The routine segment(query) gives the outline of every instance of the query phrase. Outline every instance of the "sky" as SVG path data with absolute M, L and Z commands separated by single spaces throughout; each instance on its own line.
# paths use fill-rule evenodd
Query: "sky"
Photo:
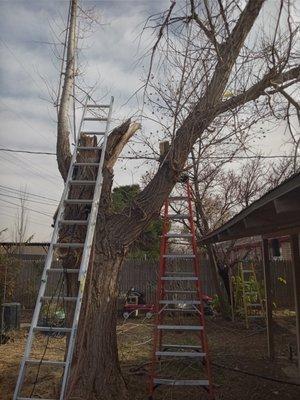
M 57 90 L 58 84 L 60 63 L 53 53 L 53 47 L 47 43 L 57 41 L 53 34 L 58 35 L 63 31 L 67 17 L 68 1 L 5 1 L 1 0 L 0 5 L 0 82 L 1 86 L 0 109 L 1 115 L 0 148 L 6 148 L 55 153 L 56 139 L 56 111 L 47 87 Z M 84 1 L 83 6 L 88 9 L 94 8 L 99 23 L 95 24 L 92 31 L 87 33 L 79 54 L 81 69 L 85 72 L 84 80 L 91 85 L 98 84 L 93 95 L 108 103 L 111 95 L 115 98 L 113 125 L 117 124 L 136 112 L 137 104 L 134 98 L 131 103 L 125 104 L 132 95 L 141 86 L 142 66 L 136 62 L 143 55 L 151 38 L 145 33 L 142 46 L 139 42 L 139 35 L 146 19 L 150 14 L 162 10 L 164 2 L 158 1 Z M 8 232 L 2 233 L 1 240 L 13 240 L 13 233 L 20 202 L 20 190 L 26 190 L 28 194 L 26 205 L 28 213 L 28 236 L 34 234 L 34 241 L 46 241 L 50 239 L 52 218 L 61 195 L 63 184 L 57 168 L 55 156 L 0 152 L 0 229 L 8 228 Z M 145 169 L 134 162 L 127 163 L 123 162 L 118 164 L 115 171 L 115 185 L 136 183 Z M 81 115 L 81 110 L 77 110 L 77 121 Z
M 63 31 L 67 17 L 68 1 L 58 0 L 53 1 L 41 0 L 1 0 L 0 5 L 0 82 L 1 86 L 0 105 L 1 120 L 0 137 L 0 148 L 16 149 L 54 153 L 56 144 L 56 110 L 50 97 L 51 90 L 58 90 L 60 63 L 53 52 L 53 41 L 63 40 Z M 81 5 L 87 9 L 95 7 L 98 22 L 80 43 L 79 66 L 84 73 L 84 79 L 87 85 L 96 85 L 93 96 L 107 103 L 112 94 L 115 98 L 113 121 L 114 125 L 137 113 L 139 105 L 133 94 L 140 88 L 145 69 L 145 61 L 140 61 L 154 39 L 150 31 L 146 31 L 140 41 L 140 35 L 146 18 L 169 7 L 169 0 L 149 1 L 82 1 Z M 28 231 L 27 236 L 34 235 L 33 241 L 48 241 L 51 236 L 52 215 L 55 211 L 63 189 L 63 183 L 58 171 L 55 156 L 17 153 L 0 151 L 0 230 L 8 228 L 1 236 L 1 240 L 12 240 L 20 202 L 20 190 L 27 192 Z M 123 161 L 117 164 L 115 171 L 115 186 L 140 182 L 141 177 L 146 171 L 148 167 L 137 162 Z M 282 153 L 282 131 L 269 137 L 259 144 L 270 154 Z M 80 110 L 77 111 L 77 122 L 80 117 Z M 146 124 L 143 129 L 151 128 Z

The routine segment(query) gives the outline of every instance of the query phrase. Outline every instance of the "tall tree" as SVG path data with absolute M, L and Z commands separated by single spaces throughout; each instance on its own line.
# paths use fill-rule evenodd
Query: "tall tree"
M 224 93 L 232 80 L 238 81 L 240 77 L 237 61 L 247 49 L 244 44 L 266 0 L 249 0 L 242 11 L 238 2 L 229 2 L 230 8 L 226 7 L 227 2 L 219 0 L 213 3 L 218 11 L 218 20 L 212 14 L 207 1 L 203 2 L 204 8 L 191 0 L 188 4 L 192 7 L 191 13 L 171 18 L 176 7 L 173 1 L 169 12 L 163 14 L 162 22 L 159 26 L 158 41 L 167 32 L 171 22 L 180 26 L 190 25 L 193 30 L 195 43 L 202 43 L 204 35 L 211 48 L 209 56 L 210 66 L 209 70 L 201 68 L 197 71 L 201 76 L 203 84 L 200 91 L 196 86 L 193 104 L 188 108 L 184 116 L 175 125 L 170 149 L 153 178 L 122 212 L 113 212 L 111 208 L 111 190 L 113 178 L 113 167 L 120 153 L 140 125 L 127 121 L 112 132 L 109 138 L 104 168 L 104 181 L 94 241 L 94 256 L 90 263 L 73 366 L 71 373 L 68 394 L 69 398 L 96 400 L 128 399 L 127 387 L 122 376 L 118 360 L 116 329 L 117 317 L 116 309 L 118 292 L 118 280 L 123 261 L 130 246 L 153 219 L 157 217 L 164 201 L 178 180 L 188 157 L 198 139 L 222 113 L 240 108 L 247 103 L 265 95 L 265 91 L 275 83 L 280 87 L 287 81 L 289 85 L 299 79 L 300 65 L 289 64 L 289 53 L 285 53 L 284 58 L 276 59 L 272 68 L 252 73 L 243 91 L 224 99 Z M 68 100 L 70 96 L 70 82 L 74 77 L 74 60 L 72 54 L 74 47 L 73 35 L 76 18 L 76 0 L 72 0 L 67 60 L 64 87 L 59 111 L 57 153 L 59 169 L 64 179 L 70 163 L 70 148 L 68 136 L 69 131 L 64 107 L 68 108 Z M 61 236 L 75 235 L 79 239 L 85 235 L 81 228 L 75 232 L 61 231 Z M 65 256 L 62 261 L 65 267 L 78 263 L 77 258 Z M 198 52 L 194 50 L 198 60 L 206 55 L 201 45 Z M 100 158 L 96 151 L 88 155 L 94 160 Z M 91 172 L 85 169 L 80 176 L 84 177 L 91 176 Z M 66 213 L 70 216 L 75 211 L 67 208 Z M 84 211 L 79 207 L 75 210 L 77 215 Z M 78 195 L 87 195 L 79 190 Z M 198 12 L 204 14 L 200 19 Z M 89 140 L 82 137 L 83 142 Z

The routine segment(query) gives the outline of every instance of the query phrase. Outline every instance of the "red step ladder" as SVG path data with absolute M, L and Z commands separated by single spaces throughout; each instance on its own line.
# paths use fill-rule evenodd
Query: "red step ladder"
M 186 195 L 182 196 L 171 196 L 164 203 L 164 216 L 163 233 L 161 241 L 159 274 L 157 287 L 156 316 L 154 328 L 154 340 L 152 362 L 150 377 L 149 400 L 154 400 L 154 391 L 159 387 L 174 387 L 178 388 L 190 386 L 204 388 L 208 394 L 204 398 L 213 400 L 214 396 L 211 375 L 211 368 L 208 351 L 208 345 L 205 327 L 201 282 L 199 272 L 199 261 L 196 242 L 191 192 L 191 188 L 188 179 L 184 183 Z M 196 377 L 187 379 L 181 373 L 179 368 L 183 369 L 187 365 L 186 361 L 197 361 Z M 176 238 L 181 241 L 182 252 L 171 252 L 172 241 L 176 242 Z M 173 224 L 182 220 L 188 228 L 188 232 L 176 229 Z M 174 271 L 174 264 L 180 258 L 185 265 L 183 271 Z M 176 374 L 172 372 L 172 367 L 167 366 L 167 371 L 163 371 L 165 363 L 171 361 L 177 363 Z M 184 206 L 187 211 L 182 213 L 176 209 L 177 205 Z M 179 319 L 179 323 L 174 323 L 174 319 Z M 192 336 L 194 336 L 194 343 L 187 344 L 192 341 Z M 173 213 L 169 212 L 170 208 L 174 209 Z M 195 321 L 190 322 L 191 318 Z

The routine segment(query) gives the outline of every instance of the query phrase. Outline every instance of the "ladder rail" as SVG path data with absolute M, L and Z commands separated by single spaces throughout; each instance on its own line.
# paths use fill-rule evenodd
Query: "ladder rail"
M 22 385 L 24 372 L 26 361 L 30 354 L 34 337 L 34 327 L 37 326 L 39 316 L 42 304 L 41 299 L 44 295 L 48 279 L 48 271 L 51 267 L 53 259 L 54 249 L 54 245 L 57 241 L 59 232 L 59 222 L 61 219 L 65 209 L 64 199 L 67 198 L 70 188 L 68 183 L 71 179 L 73 174 L 74 168 L 74 164 L 76 160 L 77 150 L 77 146 L 79 142 L 80 136 L 80 131 L 82 124 L 83 116 L 79 127 L 79 132 L 76 145 L 75 146 L 70 163 L 70 166 L 64 188 L 58 208 L 58 213 L 55 221 L 50 244 L 49 246 L 41 279 L 41 284 L 39 290 L 33 315 L 28 336 L 26 343 L 23 357 L 20 364 L 19 373 L 13 397 L 13 400 L 17 400 L 18 394 L 19 396 L 19 391 Z M 83 117 L 86 111 L 87 105 L 87 99 L 84 108 Z
M 163 215 L 164 220 L 163 231 L 160 250 L 160 260 L 156 300 L 156 317 L 154 327 L 154 334 L 152 360 L 149 381 L 149 399 L 153 400 L 154 389 L 161 384 L 167 385 L 172 381 L 176 385 L 185 385 L 206 386 L 210 399 L 214 399 L 214 394 L 211 375 L 211 368 L 208 350 L 208 344 L 205 331 L 204 316 L 204 307 L 202 297 L 202 291 L 199 272 L 199 262 L 193 217 L 192 198 L 190 185 L 188 181 L 186 183 L 186 191 L 187 195 L 183 198 L 188 202 L 188 213 L 182 214 L 168 214 L 168 203 L 180 197 L 171 197 L 165 200 Z M 203 359 L 205 360 L 204 367 L 206 379 L 190 381 L 159 378 L 158 376 L 157 365 L 159 361 L 158 357 L 163 357 L 164 355 L 162 340 L 165 332 L 188 331 L 194 331 L 197 335 L 201 345 L 196 348 L 202 349 Z M 180 234 L 170 234 L 170 225 L 173 220 L 187 219 L 189 227 L 190 233 L 187 237 L 191 238 L 191 243 L 185 245 L 192 246 L 192 253 L 187 257 L 183 255 L 181 258 L 190 258 L 193 263 L 193 276 L 183 277 L 177 272 L 178 277 L 170 277 L 174 271 L 166 272 L 166 261 L 176 257 L 168 257 L 167 253 L 170 242 L 167 240 L 173 236 L 180 237 Z M 198 312 L 197 325 L 169 325 L 168 321 L 164 324 L 164 317 L 167 311 L 176 311 L 176 309 L 169 309 L 168 304 L 176 304 L 182 301 L 193 305 L 194 311 Z M 176 281 L 187 280 L 194 282 L 196 290 L 192 291 L 198 296 L 195 300 L 179 300 L 174 298 L 166 299 L 165 294 L 178 292 L 185 293 L 185 291 L 165 290 L 165 283 L 168 281 Z M 171 357 L 184 354 L 179 352 L 175 353 L 170 352 L 165 354 Z M 179 344 L 177 348 L 182 348 Z M 195 356 L 192 352 L 191 356 Z
M 196 288 L 198 296 L 200 302 L 200 306 L 199 321 L 203 328 L 200 332 L 200 337 L 202 346 L 206 355 L 206 366 L 207 378 L 209 383 L 208 387 L 208 391 L 211 398 L 213 398 L 214 394 L 212 382 L 212 378 L 210 357 L 207 338 L 205 326 L 204 309 L 202 283 L 199 278 L 196 282 Z M 200 263 L 197 246 L 196 239 L 195 225 L 193 219 L 192 198 L 191 187 L 189 181 L 187 181 L 188 206 L 189 210 L 189 218 L 190 228 L 192 236 L 192 244 L 193 252 L 195 255 L 194 263 L 195 273 L 196 277 L 200 277 Z
M 71 335 L 70 333 L 69 344 L 66 360 L 66 365 L 63 376 L 60 400 L 63 400 L 65 395 L 72 360 L 74 351 L 80 314 L 85 286 L 87 270 L 88 270 L 89 260 L 93 243 L 94 233 L 95 229 L 100 198 L 102 190 L 103 178 L 103 168 L 105 157 L 107 141 L 110 126 L 112 110 L 114 99 L 112 96 L 111 98 L 109 110 L 104 137 L 100 159 L 100 163 L 98 171 L 93 199 L 93 202 L 89 218 L 85 243 L 80 266 L 78 280 L 80 284 L 79 291 L 74 314 Z
M 106 122 L 106 127 L 101 148 L 101 153 L 97 178 L 95 185 L 93 200 L 90 214 L 87 220 L 87 230 L 85 240 L 83 245 L 84 247 L 81 259 L 80 267 L 77 271 L 79 283 L 80 282 L 73 319 L 72 326 L 69 330 L 70 334 L 69 342 L 66 346 L 67 353 L 60 391 L 60 400 L 64 399 L 67 386 L 69 373 L 76 339 L 77 330 L 85 285 L 85 278 L 87 271 L 93 240 L 97 216 L 103 181 L 103 168 L 113 106 L 114 99 L 112 96 L 108 107 L 109 110 Z M 77 138 L 71 159 L 67 177 L 59 205 L 50 244 L 46 258 L 34 312 L 23 356 L 20 365 L 18 377 L 13 397 L 13 400 L 18 400 L 25 376 L 25 370 L 32 348 L 34 336 L 38 322 L 45 293 L 46 288 L 56 246 L 59 236 L 60 223 L 63 219 L 66 205 L 65 201 L 68 197 L 71 187 L 70 183 L 72 179 L 77 159 L 81 133 L 88 107 L 88 96 L 83 109 L 82 116 L 78 130 Z

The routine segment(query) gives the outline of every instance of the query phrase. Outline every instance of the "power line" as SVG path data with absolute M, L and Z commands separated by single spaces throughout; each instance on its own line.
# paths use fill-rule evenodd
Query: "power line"
M 30 218 L 29 224 L 42 225 L 40 226 L 50 227 L 50 225 L 48 224 L 44 224 L 40 222 L 33 220 L 35 219 Z M 8 214 L 1 211 L 0 210 L 0 215 L 3 215 L 10 218 L 15 218 L 16 216 L 17 215 Z
M 22 150 L 14 149 L 0 148 L 0 151 L 10 152 L 17 153 L 35 154 L 48 155 L 56 155 L 56 153 L 49 152 L 37 151 Z
M 27 195 L 36 197 L 48 200 L 51 200 L 55 202 L 59 202 L 60 201 L 59 199 L 55 199 L 48 197 L 39 195 L 29 192 L 25 191 L 27 190 L 22 190 L 15 188 L 13 188 L 9 186 L 1 185 L 0 183 L 0 189 L 2 189 L 2 188 L 6 190 L 13 191 L 11 192 L 23 193 Z
M 52 204 L 51 204 L 43 202 L 35 201 L 36 200 L 25 199 L 25 201 L 33 203 L 34 203 L 50 206 L 55 207 L 58 205 Z M 20 197 L 14 196 L 7 194 L 0 193 L 0 196 L 3 196 L 12 198 L 22 200 L 22 198 Z
M 226 156 L 206 156 L 202 159 L 216 159 L 225 160 L 248 159 L 266 159 L 287 158 L 292 158 L 297 157 L 299 159 L 300 155 L 268 155 L 270 156 L 262 155 L 253 155 L 251 156 L 232 156 L 234 157 Z M 0 148 L 0 151 L 12 152 L 17 153 L 35 154 L 48 155 L 56 155 L 56 153 L 52 152 L 32 151 L 26 150 L 12 149 L 4 148 Z M 124 159 L 133 160 L 144 159 L 157 161 L 159 160 L 155 157 L 151 156 L 120 156 L 119 159 Z
M 7 159 L 5 160 L 11 163 L 15 166 L 15 167 L 20 168 L 27 170 L 31 175 L 36 176 L 56 186 L 57 186 L 57 179 L 51 175 L 48 174 L 43 171 L 41 171 L 40 164 L 39 164 L 36 168 L 32 162 L 29 162 L 23 159 L 17 158 L 19 157 L 15 154 L 9 154 L 10 157 L 13 157 L 13 159 Z
M 32 209 L 27 207 L 24 207 L 25 210 L 26 208 L 26 210 L 34 212 L 48 217 L 52 217 L 54 215 L 46 213 L 45 213 L 35 210 Z M 13 205 L 18 207 L 22 207 L 19 204 L 13 203 L 9 201 L 1 199 L 0 200 L 1 201 L 5 203 Z
M 38 90 L 40 91 L 41 89 L 40 85 L 33 77 L 30 72 L 26 69 L 24 65 L 4 40 L 0 38 L 0 40 L 2 43 L 19 64 L 24 72 L 29 76 L 35 85 Z

